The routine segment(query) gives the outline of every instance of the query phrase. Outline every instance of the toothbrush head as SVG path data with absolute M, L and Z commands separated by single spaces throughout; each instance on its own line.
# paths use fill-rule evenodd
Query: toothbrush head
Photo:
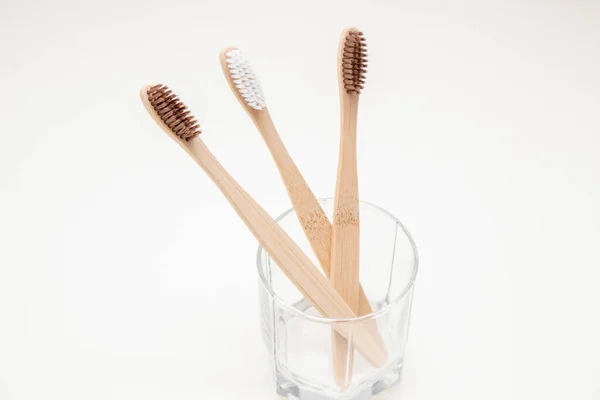
M 168 133 L 175 136 L 183 141 L 189 141 L 201 134 L 199 123 L 182 101 L 165 85 L 157 84 L 159 85 L 145 86 L 140 93 L 141 98 L 147 110 L 156 122 Z
M 262 110 L 266 108 L 265 98 L 259 81 L 248 61 L 240 50 L 234 47 L 228 47 L 222 51 L 220 56 L 222 69 L 231 87 L 242 104 L 254 110 Z
M 340 44 L 339 62 L 340 66 L 339 72 L 340 84 L 347 94 L 356 95 L 360 94 L 364 86 L 366 78 L 367 56 L 367 49 L 366 40 L 363 33 L 355 28 L 348 28 L 343 32 Z

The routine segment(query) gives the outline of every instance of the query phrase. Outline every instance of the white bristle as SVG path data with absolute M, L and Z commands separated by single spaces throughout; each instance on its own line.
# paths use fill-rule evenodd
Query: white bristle
M 244 57 L 242 52 L 238 49 L 233 49 L 226 53 L 227 58 L 226 61 L 234 84 L 242 97 L 250 107 L 257 110 L 261 110 L 266 107 L 266 105 L 263 92 L 259 82 L 254 72 L 248 62 Z

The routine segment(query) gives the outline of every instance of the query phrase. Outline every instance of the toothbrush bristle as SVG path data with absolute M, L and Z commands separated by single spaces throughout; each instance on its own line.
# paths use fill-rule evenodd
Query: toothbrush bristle
M 348 94 L 360 94 L 365 84 L 367 61 L 367 50 L 366 41 L 363 32 L 353 29 L 346 33 L 344 44 L 341 69 L 344 88 Z
M 231 49 L 225 53 L 227 67 L 230 73 L 232 81 L 240 95 L 249 106 L 256 110 L 261 110 L 266 107 L 264 95 L 259 81 L 247 60 L 239 49 Z
M 147 89 L 147 97 L 149 102 L 156 113 L 167 127 L 177 136 L 183 140 L 188 141 L 198 136 L 201 132 L 199 124 L 196 119 L 182 101 L 167 86 L 159 84 L 151 87 Z

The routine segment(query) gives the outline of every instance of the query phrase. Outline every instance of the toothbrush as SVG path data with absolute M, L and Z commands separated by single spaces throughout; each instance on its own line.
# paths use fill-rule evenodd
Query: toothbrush
M 220 54 L 220 60 L 222 69 L 230 88 L 261 134 L 276 164 L 286 188 L 296 214 L 308 240 L 326 276 L 330 277 L 331 255 L 331 238 L 332 226 L 326 214 L 290 156 L 276 129 L 268 111 L 261 85 L 254 71 L 241 51 L 235 47 L 227 47 Z M 373 311 L 364 290 L 360 287 L 358 316 L 367 315 Z M 377 327 L 375 323 L 372 328 L 377 333 Z
M 275 162 L 285 186 L 296 214 L 308 240 L 324 272 L 329 276 L 331 251 L 331 223 L 292 159 L 278 133 L 267 108 L 261 85 L 249 63 L 240 50 L 234 47 L 228 47 L 221 52 L 220 59 L 222 70 L 232 91 L 253 122 L 263 138 Z M 366 307 L 371 308 L 367 300 Z
M 242 220 L 283 272 L 313 306 L 324 316 L 330 318 L 355 318 L 356 314 L 352 311 L 323 275 L 317 269 L 310 260 L 274 220 L 251 197 L 227 172 L 199 137 L 201 132 L 198 122 L 181 100 L 165 85 L 155 85 L 142 88 L 140 95 L 145 108 L 159 126 L 192 157 L 218 187 Z M 342 323 L 334 328 L 344 337 L 350 337 L 366 360 L 376 367 L 381 367 L 386 361 L 387 357 L 385 347 L 381 347 L 364 324 L 358 324 L 351 332 Z
M 354 28 L 348 28 L 342 33 L 338 56 L 338 74 L 341 118 L 340 125 L 340 144 L 337 179 L 334 204 L 332 235 L 331 272 L 330 281 L 355 313 L 359 313 L 359 209 L 356 146 L 357 119 L 359 99 L 365 80 L 367 60 L 366 42 L 362 32 Z M 351 382 L 354 350 L 352 344 L 336 332 L 333 332 L 333 367 L 335 380 L 340 387 L 346 387 Z

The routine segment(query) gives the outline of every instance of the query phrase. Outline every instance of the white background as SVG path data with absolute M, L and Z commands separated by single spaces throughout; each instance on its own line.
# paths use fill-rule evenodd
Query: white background
M 192 1 L 38 1 L 3 0 L 0 4 L 0 400 L 275 399 L 259 337 L 256 294 L 255 241 L 207 177 L 147 116 L 138 98 L 138 88 L 147 83 L 168 83 L 199 117 L 207 144 L 242 185 L 274 216 L 289 207 L 288 198 L 264 143 L 228 88 L 218 65 L 218 51 L 231 43 L 243 49 L 260 75 L 271 113 L 286 144 L 315 193 L 325 197 L 334 191 L 338 138 L 336 51 L 339 33 L 347 25 L 358 25 L 368 36 L 370 59 L 367 87 L 361 97 L 359 145 L 360 196 L 385 208 L 400 218 L 414 235 L 421 257 L 404 378 L 400 388 L 380 399 L 434 400 L 557 399 L 600 400 L 600 186 L 600 3 L 594 0 L 502 1 Z

